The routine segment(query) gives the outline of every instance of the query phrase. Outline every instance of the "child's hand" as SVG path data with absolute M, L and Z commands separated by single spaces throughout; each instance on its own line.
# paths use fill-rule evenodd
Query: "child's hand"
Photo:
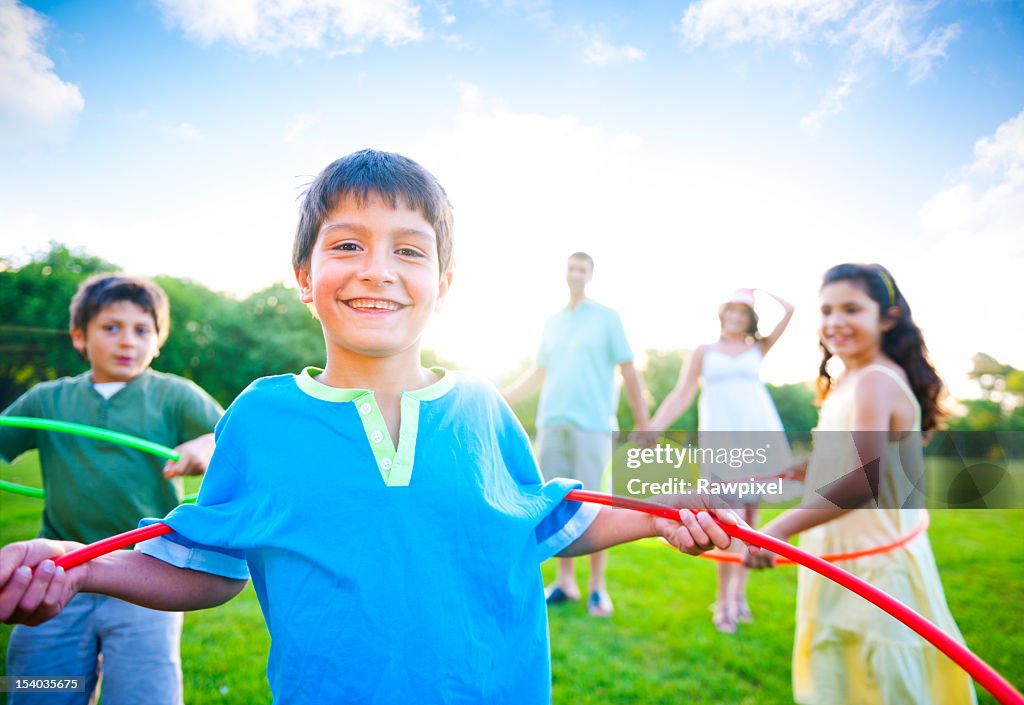
M 807 459 L 805 458 L 792 464 L 786 468 L 780 476 L 783 479 L 791 480 L 801 482 L 805 481 L 807 469 Z
M 749 569 L 754 569 L 775 568 L 776 554 L 770 551 L 762 550 L 756 553 L 749 553 L 743 556 L 743 565 Z
M 175 461 L 168 460 L 163 469 L 164 478 L 169 478 L 178 476 L 203 474 L 206 470 L 215 448 L 214 434 L 209 433 L 179 445 L 175 450 L 180 454 L 179 460 Z
M 771 551 L 765 549 L 761 549 L 756 552 L 750 552 L 745 555 L 743 562 L 744 566 L 750 569 L 755 569 L 774 568 L 776 564 L 777 554 Z M 770 522 L 759 531 L 764 534 L 783 541 L 788 541 L 789 537 L 781 534 L 774 530 Z
M 64 568 L 56 568 L 53 560 L 82 545 L 71 542 L 65 542 L 46 539 L 37 539 L 30 541 L 12 543 L 0 549 L 0 621 L 35 626 L 57 615 L 77 592 L 84 578 L 86 569 L 83 565 L 65 573 Z
M 728 548 L 732 539 L 708 512 L 713 511 L 721 523 L 746 526 L 741 519 L 722 502 L 708 495 L 675 495 L 667 498 L 671 505 L 681 508 L 679 522 L 659 517 L 654 519 L 655 530 L 680 551 L 692 555 L 697 555 L 716 547 L 722 549 Z M 698 510 L 695 514 L 692 510 Z
M 652 430 L 649 428 L 633 430 L 628 439 L 639 448 L 653 448 L 657 443 L 659 439 L 659 433 Z

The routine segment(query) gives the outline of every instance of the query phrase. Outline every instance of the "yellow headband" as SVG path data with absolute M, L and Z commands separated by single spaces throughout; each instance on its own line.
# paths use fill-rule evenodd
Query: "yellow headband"
M 896 300 L 894 286 L 891 279 L 881 266 L 876 265 L 876 272 L 886 288 L 888 296 L 888 306 L 896 305 Z

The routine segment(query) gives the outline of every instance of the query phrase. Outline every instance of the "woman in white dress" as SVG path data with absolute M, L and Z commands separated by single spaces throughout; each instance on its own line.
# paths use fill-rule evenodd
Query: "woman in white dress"
M 791 304 L 768 292 L 784 309 L 784 316 L 767 337 L 758 333 L 758 317 L 754 308 L 753 289 L 740 289 L 718 309 L 721 328 L 719 340 L 699 346 L 682 367 L 675 387 L 665 398 L 650 421 L 648 431 L 661 433 L 689 408 L 700 384 L 701 392 L 698 408 L 698 427 L 701 449 L 764 448 L 764 462 L 754 466 L 747 464 L 733 467 L 728 463 L 702 463 L 701 475 L 715 481 L 748 480 L 752 477 L 780 473 L 793 462 L 779 415 L 759 375 L 762 359 L 782 335 L 790 321 L 794 310 Z M 713 610 L 713 623 L 720 632 L 735 633 L 738 621 L 748 622 L 753 620 L 746 598 L 747 569 L 741 565 L 719 562 L 718 567 L 718 588 Z M 734 506 L 742 505 L 746 523 L 757 526 L 758 496 L 725 497 Z M 742 550 L 734 540 L 732 551 Z

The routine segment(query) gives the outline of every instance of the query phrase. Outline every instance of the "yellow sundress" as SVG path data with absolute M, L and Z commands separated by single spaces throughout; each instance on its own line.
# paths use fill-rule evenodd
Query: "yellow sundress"
M 908 627 L 859 596 L 812 571 L 800 567 L 798 579 L 796 628 L 792 675 L 795 702 L 805 705 L 972 705 L 977 702 L 972 680 L 961 668 Z M 919 432 L 888 443 L 886 471 L 879 489 L 879 508 L 858 509 L 801 534 L 800 547 L 816 555 L 850 551 L 891 543 L 914 529 L 923 509 L 897 509 L 921 487 L 915 479 L 923 472 L 923 457 Z M 892 595 L 962 642 L 962 638 L 948 607 L 927 534 L 923 534 L 902 548 L 838 565 Z M 815 436 L 815 449 L 808 467 L 804 492 L 810 494 L 861 465 L 850 433 L 853 410 L 852 384 L 836 388 L 823 403 Z M 894 379 L 909 397 L 917 410 L 915 427 L 920 430 L 920 408 L 910 388 L 895 371 L 880 365 L 872 365 L 861 372 L 878 371 Z

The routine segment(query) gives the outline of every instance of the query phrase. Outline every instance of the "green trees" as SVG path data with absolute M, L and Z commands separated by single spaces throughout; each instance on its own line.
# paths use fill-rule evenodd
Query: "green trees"
M 80 281 L 95 273 L 115 270 L 113 264 L 57 243 L 51 243 L 49 251 L 40 254 L 20 269 L 15 269 L 9 260 L 0 257 L 0 408 L 5 407 L 24 390 L 37 382 L 83 371 L 88 367 L 71 345 L 68 330 L 70 300 Z
M 197 283 L 160 276 L 156 280 L 166 291 L 171 302 L 172 314 L 171 334 L 159 357 L 153 363 L 154 369 L 176 373 L 191 379 L 224 404 L 228 403 L 253 380 L 262 376 L 295 372 L 309 365 L 324 365 L 323 341 L 320 327 L 294 291 L 279 282 L 240 301 L 212 291 Z
M 240 301 L 188 280 L 159 275 L 156 280 L 171 299 L 171 332 L 152 368 L 193 379 L 225 406 L 256 377 L 296 371 L 307 365 L 323 365 L 323 342 L 320 327 L 294 292 L 279 282 Z M 30 262 L 16 269 L 8 259 L 0 260 L 0 409 L 6 406 L 31 385 L 41 381 L 84 371 L 88 366 L 72 347 L 67 333 L 69 322 L 68 306 L 78 283 L 93 273 L 119 271 L 117 265 L 53 242 L 48 251 L 34 256 Z
M 212 290 L 191 280 L 157 275 L 156 281 L 167 293 L 171 306 L 170 335 L 152 366 L 156 370 L 174 373 L 195 381 L 226 407 L 252 380 L 263 376 L 296 372 L 309 365 L 324 365 L 324 344 L 320 326 L 306 306 L 299 301 L 297 292 L 277 282 L 241 300 Z M 80 282 L 94 273 L 120 271 L 120 266 L 58 243 L 51 243 L 49 250 L 36 255 L 26 264 L 17 268 L 9 259 L 0 258 L 0 410 L 10 404 L 16 397 L 37 382 L 86 371 L 88 365 L 71 346 L 68 333 L 70 300 Z M 424 351 L 424 365 L 455 369 L 458 365 L 438 358 L 432 351 Z
M 193 379 L 225 405 L 257 377 L 298 371 L 307 365 L 323 365 L 323 341 L 319 325 L 293 291 L 279 282 L 240 300 L 188 280 L 159 275 L 156 279 L 171 300 L 172 323 L 169 338 L 152 367 Z M 84 371 L 88 367 L 71 345 L 68 335 L 68 304 L 79 282 L 92 274 L 119 270 L 116 264 L 55 242 L 21 267 L 0 256 L 0 409 L 36 382 Z M 970 377 L 978 382 L 982 398 L 957 403 L 947 425 L 954 431 L 1024 431 L 1024 372 L 983 353 L 976 354 Z M 818 419 L 813 390 L 803 383 L 768 387 L 790 439 L 806 441 Z M 643 371 L 652 409 L 663 400 L 675 384 L 688 352 L 647 350 Z M 514 410 L 530 434 L 534 432 L 537 397 L 519 403 Z M 697 401 L 669 429 L 679 431 L 695 431 L 697 424 Z M 623 394 L 618 410 L 620 429 L 633 429 L 632 414 Z M 456 368 L 456 363 L 440 360 L 430 351 L 424 351 L 424 364 Z
M 818 417 L 818 411 L 816 403 L 816 393 L 809 384 L 797 383 L 778 386 L 767 384 L 768 390 L 778 411 L 785 430 L 790 441 L 800 441 L 809 442 L 811 437 L 811 430 L 817 425 Z
M 1004 363 L 985 353 L 978 353 L 973 356 L 973 367 L 967 376 L 976 381 L 983 398 L 972 400 L 961 400 L 953 410 L 953 414 L 948 423 L 950 430 L 965 431 L 1024 431 L 1024 372 Z
M 674 387 L 678 379 L 682 366 L 687 363 L 693 351 L 669 351 L 645 350 L 646 364 L 643 373 L 645 383 L 652 402 L 652 413 Z M 699 389 L 693 402 L 685 412 L 669 426 L 668 431 L 695 431 L 697 427 L 697 406 L 700 394 Z M 632 416 L 628 405 L 623 398 L 620 403 L 619 416 L 620 428 L 629 428 L 632 426 L 620 425 L 623 420 L 623 408 L 628 415 L 628 421 L 632 425 Z

